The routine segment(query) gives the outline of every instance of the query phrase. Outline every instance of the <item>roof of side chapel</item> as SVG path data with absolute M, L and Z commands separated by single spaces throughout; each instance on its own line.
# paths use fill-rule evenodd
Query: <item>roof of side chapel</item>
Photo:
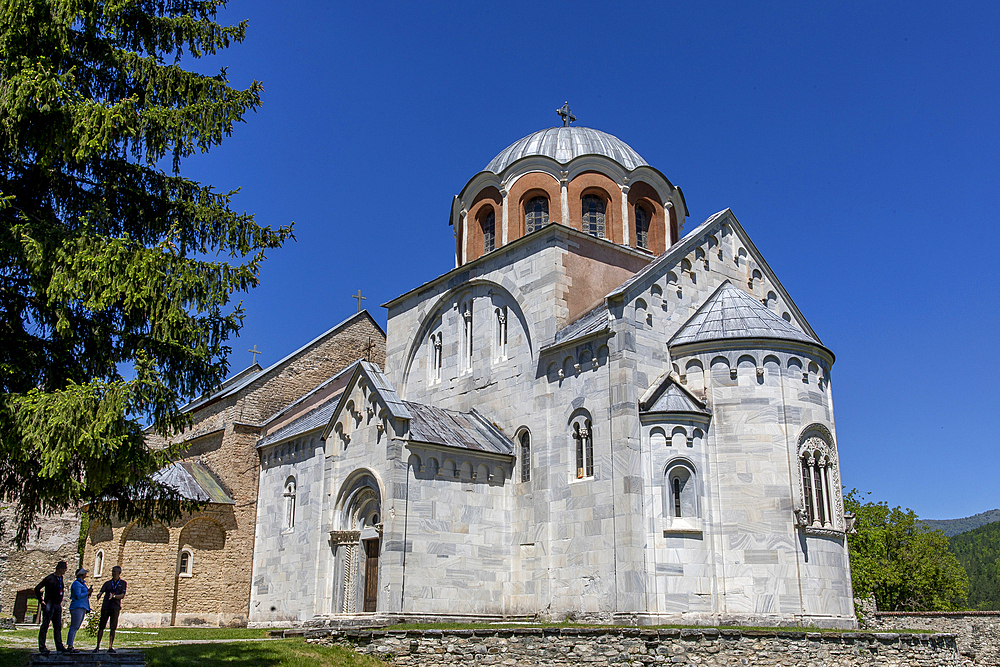
M 751 338 L 764 338 L 799 341 L 821 346 L 818 340 L 803 332 L 773 312 L 755 298 L 726 280 L 668 342 L 669 346 L 706 341 Z

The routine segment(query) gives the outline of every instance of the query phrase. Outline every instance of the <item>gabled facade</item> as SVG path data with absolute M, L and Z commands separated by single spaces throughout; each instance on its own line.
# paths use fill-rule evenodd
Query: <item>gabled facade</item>
M 205 509 L 168 525 L 159 523 L 148 526 L 115 522 L 111 525 L 91 524 L 82 561 L 95 581 L 109 578 L 112 566 L 120 564 L 130 589 L 120 620 L 127 626 L 189 625 L 246 626 L 250 613 L 251 576 L 261 464 L 256 442 L 287 420 L 297 418 L 295 407 L 304 396 L 321 395 L 330 378 L 366 354 L 381 363 L 384 353 L 384 333 L 368 312 L 360 312 L 266 368 L 256 364 L 230 378 L 217 391 L 196 400 L 184 408 L 192 417 L 192 427 L 174 438 L 188 445 L 183 458 L 156 474 L 158 478 L 190 498 L 208 502 Z M 148 438 L 150 446 L 163 446 L 163 441 L 151 434 Z
M 309 555 L 316 599 L 293 615 L 279 616 L 279 601 L 296 595 L 268 572 L 272 552 L 258 539 L 255 572 L 268 587 L 255 590 L 250 621 L 262 625 L 292 621 L 340 622 L 354 614 L 374 613 L 392 617 L 582 617 L 646 623 L 690 622 L 854 626 L 830 382 L 833 354 L 826 349 L 731 212 L 723 209 L 680 239 L 686 207 L 680 191 L 618 139 L 586 128 L 563 127 L 530 135 L 503 152 L 456 197 L 452 210 L 457 268 L 389 302 L 385 370 L 361 363 L 313 443 L 309 466 L 323 475 L 308 488 L 321 518 L 300 543 Z M 493 235 L 476 236 L 470 222 L 484 205 L 492 207 Z M 636 218 L 650 238 L 669 239 L 657 253 L 637 243 Z M 278 487 L 261 483 L 261 507 L 277 498 Z M 536 197 L 548 196 L 548 218 L 526 204 Z M 650 189 L 639 202 L 629 198 L 643 178 Z M 594 212 L 595 187 L 603 192 L 604 214 Z

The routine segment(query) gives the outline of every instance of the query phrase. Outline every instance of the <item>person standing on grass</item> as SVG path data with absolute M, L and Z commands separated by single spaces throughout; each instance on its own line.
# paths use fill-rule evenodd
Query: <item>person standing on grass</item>
M 93 652 L 98 651 L 105 628 L 110 619 L 110 631 L 108 649 L 108 653 L 116 653 L 113 647 L 121 606 L 121 599 L 126 595 L 127 582 L 121 578 L 122 567 L 116 565 L 112 569 L 112 579 L 104 583 L 98 594 L 104 596 L 101 608 L 97 642 Z
M 87 587 L 86 580 L 88 570 L 84 568 L 79 568 L 76 573 L 76 578 L 71 587 L 71 601 L 69 609 L 71 616 L 71 621 L 67 636 L 67 651 L 73 653 L 79 652 L 74 646 L 74 640 L 86 614 L 90 611 L 89 598 L 92 592 L 92 587 Z
M 63 576 L 67 570 L 67 562 L 59 561 L 53 574 L 48 575 L 35 587 L 34 592 L 42 607 L 42 621 L 39 632 L 39 654 L 48 656 L 49 652 L 45 645 L 49 625 L 51 621 L 57 650 L 62 653 L 66 651 L 62 641 L 62 627 L 61 616 L 64 591 Z M 42 593 L 44 590 L 44 602 Z

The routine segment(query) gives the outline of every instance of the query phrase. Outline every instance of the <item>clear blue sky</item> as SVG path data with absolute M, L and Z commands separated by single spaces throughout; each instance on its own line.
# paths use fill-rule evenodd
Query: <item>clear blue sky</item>
M 716 3 L 463 2 L 447 3 L 233 2 L 222 14 L 226 21 L 250 20 L 246 42 L 196 66 L 208 72 L 226 64 L 234 86 L 264 83 L 263 106 L 219 148 L 186 163 L 183 173 L 223 189 L 243 187 L 235 202 L 267 225 L 294 223 L 297 241 L 269 254 L 260 288 L 244 299 L 248 318 L 230 361 L 235 372 L 249 363 L 251 344 L 263 349 L 262 364 L 271 363 L 353 313 L 358 288 L 378 321 L 386 323 L 382 303 L 453 267 L 454 240 L 447 220 L 452 196 L 500 150 L 524 135 L 558 123 L 555 110 L 567 99 L 582 125 L 616 134 L 684 190 L 691 213 L 687 228 L 730 206 L 826 345 L 838 355 L 832 376 L 843 482 L 931 519 L 964 516 L 1000 506 L 1000 439 L 995 422 L 1000 412 L 998 364 L 1000 144 L 1000 2 Z

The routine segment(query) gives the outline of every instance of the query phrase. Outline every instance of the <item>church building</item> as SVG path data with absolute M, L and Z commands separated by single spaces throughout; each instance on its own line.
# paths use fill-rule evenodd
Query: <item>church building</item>
M 562 126 L 536 132 L 510 145 L 472 177 L 452 202 L 449 220 L 455 235 L 455 268 L 389 302 L 385 365 L 359 360 L 340 374 L 336 390 L 310 392 L 283 418 L 264 427 L 256 443 L 260 464 L 249 608 L 249 624 L 336 623 L 355 618 L 570 618 L 646 624 L 693 623 L 855 627 L 851 584 L 831 388 L 833 358 L 729 208 L 686 231 L 687 208 L 682 191 L 624 142 L 606 132 L 575 126 L 565 106 Z

